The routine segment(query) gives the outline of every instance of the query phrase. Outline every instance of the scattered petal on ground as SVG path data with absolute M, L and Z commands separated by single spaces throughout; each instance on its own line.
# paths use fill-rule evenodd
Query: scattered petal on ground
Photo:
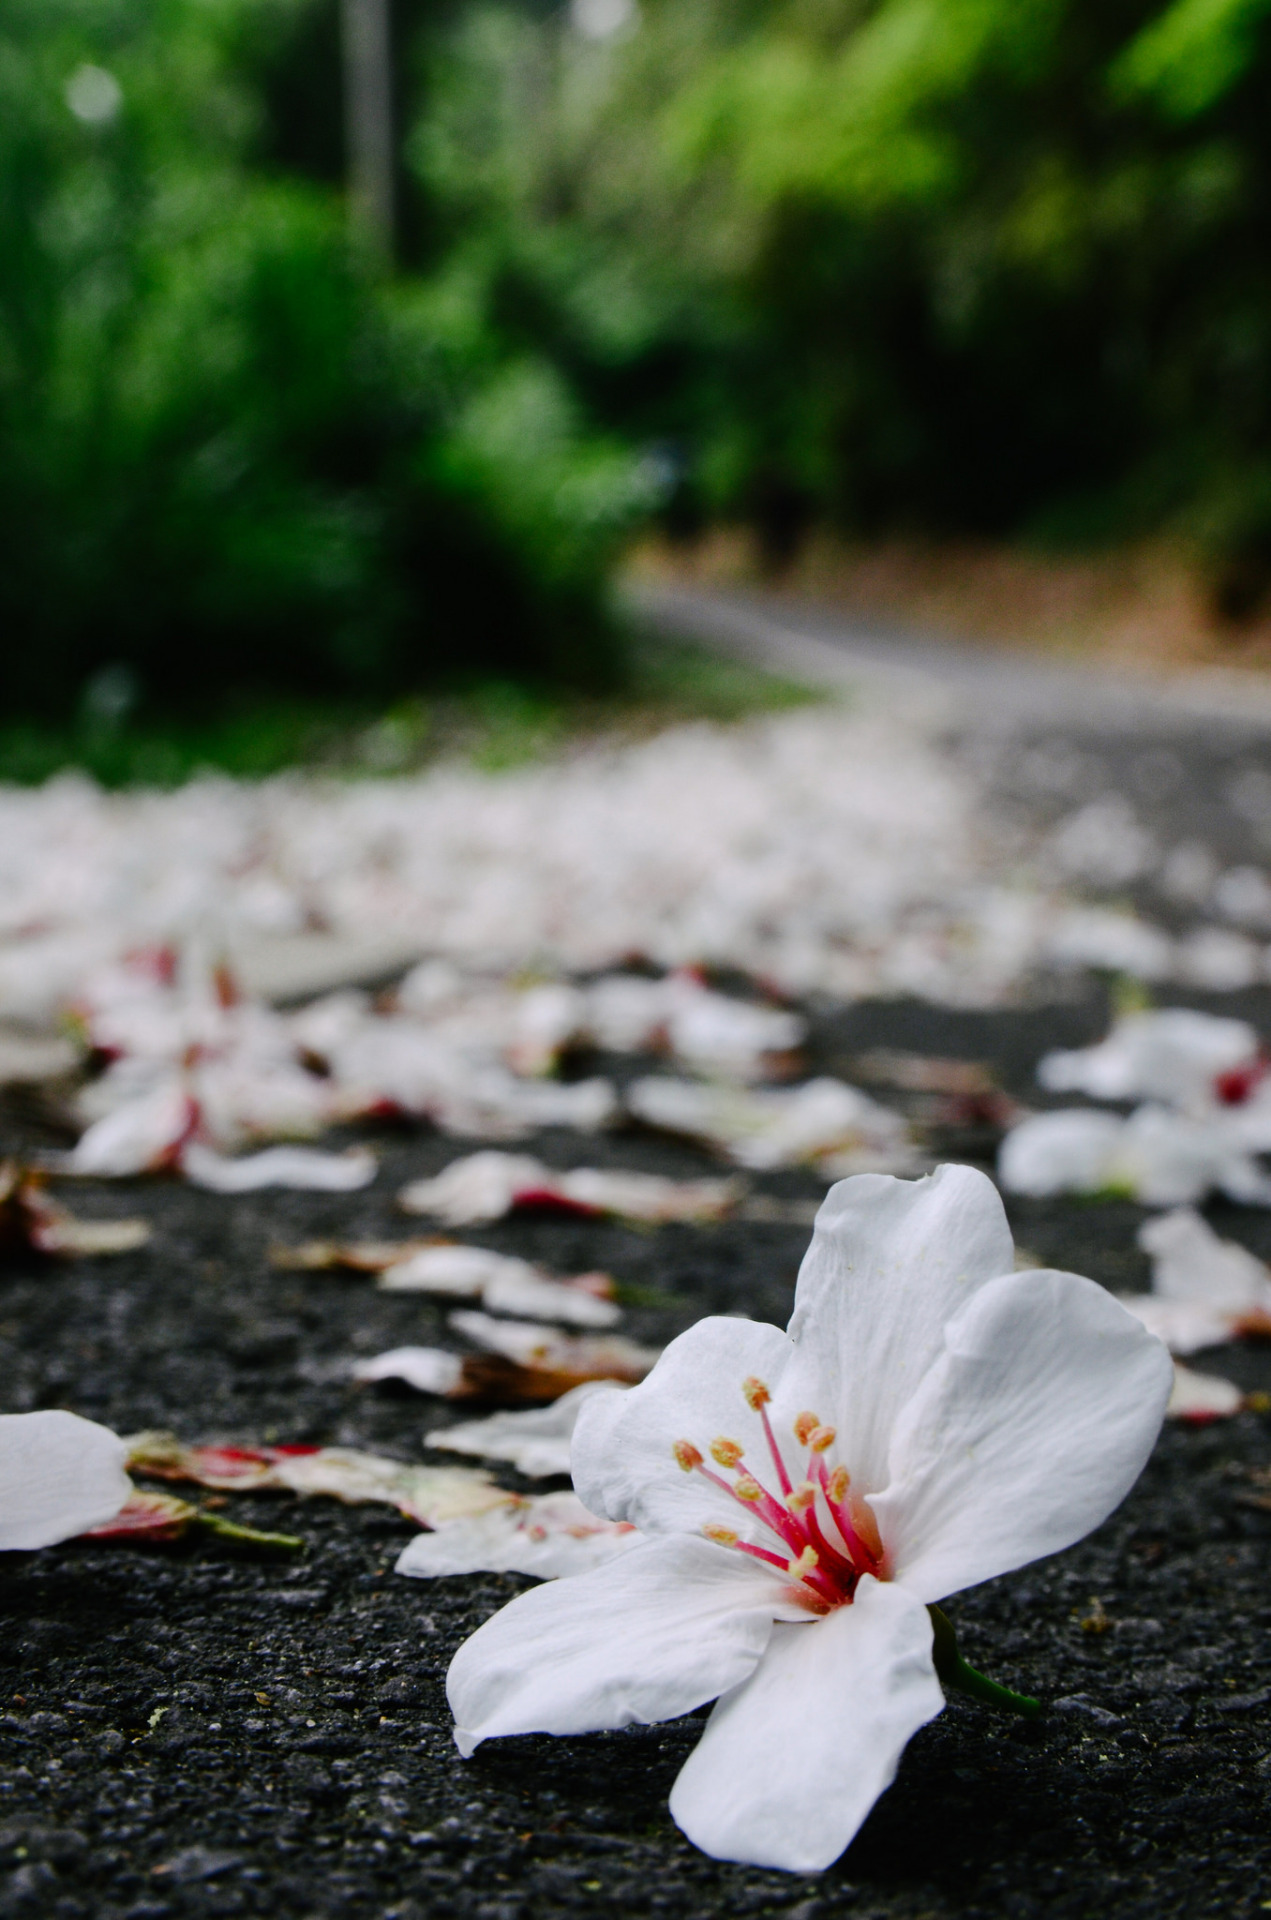
M 140 1219 L 96 1220 L 82 1219 L 53 1199 L 45 1187 L 44 1176 L 12 1160 L 0 1162 L 0 1260 L 29 1253 L 69 1257 L 120 1254 L 144 1246 L 151 1236 L 150 1224 Z
M 1038 1197 L 1070 1193 L 1121 1192 L 1148 1206 L 1192 1205 L 1216 1189 L 1241 1204 L 1271 1205 L 1271 1179 L 1258 1164 L 1239 1119 L 1218 1114 L 1203 1119 L 1161 1106 L 1143 1105 L 1127 1118 L 1095 1109 L 1071 1109 L 1028 1116 L 1004 1138 L 998 1157 L 998 1176 L 1006 1190 Z
M 1177 1354 L 1186 1354 L 1251 1334 L 1271 1336 L 1271 1275 L 1264 1263 L 1236 1243 L 1221 1240 L 1192 1208 L 1180 1208 L 1144 1223 L 1139 1232 L 1139 1245 L 1153 1257 L 1152 1293 L 1140 1296 L 1122 1296 L 1124 1305 Z
M 194 1483 L 221 1491 L 283 1490 L 303 1495 L 327 1495 L 352 1504 L 379 1503 L 392 1506 L 424 1526 L 436 1526 L 454 1518 L 484 1511 L 508 1499 L 482 1470 L 416 1465 L 352 1449 L 320 1447 L 280 1447 L 188 1446 L 168 1432 L 133 1435 L 127 1443 L 131 1470 L 152 1477 Z
M 571 1390 L 551 1405 L 520 1412 L 504 1412 L 428 1432 L 424 1442 L 431 1447 L 507 1462 L 531 1479 L 569 1473 L 571 1440 L 580 1408 L 586 1399 L 597 1392 L 625 1390 L 619 1381 L 591 1381 Z
M 830 1077 L 817 1078 L 797 1088 L 752 1090 L 718 1083 L 712 1085 L 660 1076 L 639 1078 L 624 1091 L 628 1111 L 648 1125 L 710 1144 L 744 1167 L 754 1170 L 809 1164 L 829 1178 L 859 1171 L 913 1172 L 918 1160 L 904 1119 L 857 1089 Z
M 126 1471 L 127 1443 L 101 1425 L 60 1409 L 0 1416 L 0 1551 L 30 1550 L 60 1542 L 113 1518 L 133 1492 Z
M 675 1180 L 651 1174 L 580 1168 L 560 1174 L 534 1158 L 489 1149 L 454 1162 L 435 1178 L 410 1183 L 399 1195 L 399 1202 L 406 1212 L 433 1215 L 451 1226 L 490 1223 L 517 1209 L 536 1209 L 598 1216 L 610 1214 L 650 1224 L 720 1219 L 734 1208 L 744 1190 L 737 1180 Z
M 1258 1036 L 1248 1023 L 1184 1008 L 1131 1012 L 1119 1018 L 1106 1040 L 1085 1049 L 1049 1052 L 1042 1058 L 1036 1074 L 1041 1085 L 1051 1092 L 1079 1092 L 1096 1099 L 1115 1101 L 1160 1101 L 1204 1114 L 1223 1101 L 1232 1105 L 1245 1097 L 1262 1074 Z
M 1214 1419 L 1231 1417 L 1242 1410 L 1247 1399 L 1239 1387 L 1225 1378 L 1195 1371 L 1176 1361 L 1173 1387 L 1167 1409 L 1168 1417 L 1202 1424 Z
M 378 1164 L 374 1153 L 358 1147 L 338 1153 L 300 1147 L 276 1147 L 237 1159 L 227 1158 L 193 1142 L 183 1150 L 181 1166 L 190 1183 L 223 1194 L 240 1194 L 273 1187 L 307 1191 L 346 1192 L 362 1189 L 374 1180 Z
M 607 1563 L 639 1543 L 641 1535 L 629 1524 L 598 1519 L 585 1509 L 575 1493 L 567 1491 L 512 1499 L 499 1509 L 472 1519 L 450 1523 L 432 1533 L 421 1534 L 403 1549 L 394 1569 L 401 1574 L 429 1578 L 483 1571 L 516 1572 L 551 1579 L 587 1572 Z
M 445 1297 L 480 1298 L 491 1312 L 530 1317 L 597 1329 L 614 1326 L 622 1317 L 622 1309 L 600 1289 L 608 1276 L 589 1275 L 567 1282 L 553 1277 L 529 1262 L 476 1247 L 438 1244 L 421 1250 L 384 1270 L 378 1283 L 384 1290 L 426 1293 Z

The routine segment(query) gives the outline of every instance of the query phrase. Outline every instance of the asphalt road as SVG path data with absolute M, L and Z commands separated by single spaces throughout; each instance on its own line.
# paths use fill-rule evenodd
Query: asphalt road
M 116 1920 L 244 1914 L 287 1920 L 537 1920 L 627 1912 L 676 1920 L 782 1912 L 797 1920 L 998 1920 L 1252 1916 L 1271 1906 L 1271 1601 L 1265 1485 L 1271 1422 L 1248 1413 L 1205 1429 L 1170 1429 L 1125 1508 L 1075 1550 L 965 1595 L 951 1605 L 969 1659 L 1049 1707 L 1031 1726 L 957 1700 L 909 1745 L 899 1776 L 842 1862 L 819 1878 L 721 1866 L 693 1852 L 668 1819 L 665 1797 L 699 1720 L 582 1739 L 495 1741 L 464 1763 L 451 1745 L 442 1682 L 461 1639 L 526 1582 L 510 1575 L 411 1583 L 390 1570 L 412 1528 L 387 1511 L 279 1496 L 234 1500 L 234 1516 L 305 1537 L 300 1563 L 235 1558 L 212 1545 L 154 1551 L 79 1545 L 0 1560 L 0 1915 Z M 372 1236 L 402 1231 L 392 1198 L 399 1183 L 443 1166 L 457 1148 L 421 1130 L 373 1133 L 384 1159 L 377 1184 L 357 1196 L 265 1195 L 231 1201 L 160 1180 L 76 1192 L 84 1212 L 146 1212 L 157 1229 L 149 1247 L 115 1260 L 17 1264 L 0 1279 L 0 1377 L 5 1411 L 64 1404 L 125 1431 L 170 1425 L 187 1438 L 343 1442 L 417 1459 L 438 1405 L 390 1388 L 354 1390 L 340 1372 L 349 1355 L 443 1336 L 441 1310 L 355 1278 L 274 1271 L 269 1244 L 333 1232 Z M 1225 863 L 1261 858 L 1254 794 L 1266 757 L 1270 709 L 1236 717 L 1132 688 L 1120 719 L 1102 694 L 1067 705 L 1024 673 L 968 665 L 948 677 L 912 669 L 956 751 L 976 756 L 994 803 L 1042 826 L 1093 793 L 1125 793 L 1162 844 L 1200 836 Z M 637 1232 L 612 1225 L 526 1220 L 472 1237 L 568 1270 L 605 1266 L 641 1298 L 625 1330 L 658 1343 L 709 1310 L 784 1320 L 807 1230 L 772 1224 Z M 1100 986 L 1049 1003 L 989 1013 L 956 1013 L 904 1001 L 814 1012 L 810 1067 L 837 1073 L 870 1047 L 903 1047 L 991 1062 L 1007 1090 L 1031 1098 L 1033 1065 L 1045 1047 L 1095 1038 L 1108 1016 Z M 1013 1203 L 1017 1239 L 1040 1259 L 1126 1290 L 1146 1281 L 1128 1203 Z M 708 1168 L 704 1154 L 634 1134 L 586 1143 L 585 1158 L 688 1174 Z M 1250 1347 L 1197 1358 L 1252 1388 L 1271 1389 L 1271 1353 Z M 1216 1227 L 1271 1259 L 1271 1214 L 1212 1208 Z M 864 684 L 868 651 L 807 618 L 797 635 L 841 652 L 845 682 Z M 0 1110 L 0 1148 L 22 1149 L 49 1137 L 26 1106 Z M 1243 1011 L 1271 1037 L 1271 988 L 1195 1002 Z M 988 1160 L 990 1138 L 949 1132 L 932 1143 L 946 1157 Z M 820 1194 L 813 1176 L 786 1173 L 758 1183 L 785 1200 Z M 561 1166 L 584 1155 L 560 1133 L 528 1145 Z M 694 622 L 682 604 L 663 613 L 683 630 Z M 897 689 L 894 662 L 870 683 Z

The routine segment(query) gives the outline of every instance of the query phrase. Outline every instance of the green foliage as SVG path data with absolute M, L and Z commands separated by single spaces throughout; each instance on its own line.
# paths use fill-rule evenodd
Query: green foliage
M 721 514 L 758 521 L 778 556 L 814 520 L 862 531 L 903 525 L 1088 542 L 1170 527 L 1195 539 L 1225 569 L 1271 575 L 1271 144 L 1271 0 L 696 0 L 644 0 L 638 24 L 599 43 L 554 16 L 480 0 L 433 49 L 424 115 L 411 150 L 451 272 L 465 274 L 507 345 L 551 356 L 594 415 L 635 440 L 661 442 L 679 470 L 672 525 Z
M 456 677 L 457 683 L 380 706 L 367 701 L 226 690 L 208 700 L 204 712 L 153 716 L 131 709 L 129 677 L 116 667 L 92 679 L 76 714 L 61 723 L 30 717 L 0 723 L 0 781 L 34 785 L 70 768 L 81 768 L 105 786 L 170 787 L 211 768 L 243 778 L 260 778 L 297 766 L 332 774 L 389 776 L 416 771 L 442 758 L 463 758 L 494 772 L 536 760 L 572 741 L 596 735 L 641 734 L 679 721 L 735 722 L 752 715 L 806 705 L 818 698 L 805 687 L 727 658 L 634 632 L 629 643 L 621 685 L 605 696 L 556 682 Z
M 603 580 L 613 544 L 648 493 L 638 460 L 591 432 L 551 364 L 528 350 L 510 363 L 482 339 L 483 316 L 470 313 L 465 340 L 446 342 L 437 297 L 415 282 L 375 285 L 350 257 L 338 193 L 259 160 L 268 143 L 266 71 L 313 9 L 305 0 L 10 0 L 0 50 L 0 596 L 10 709 L 66 711 L 94 672 L 126 661 L 151 701 L 199 701 L 227 686 L 261 685 L 369 697 L 457 671 L 604 677 L 615 661 Z

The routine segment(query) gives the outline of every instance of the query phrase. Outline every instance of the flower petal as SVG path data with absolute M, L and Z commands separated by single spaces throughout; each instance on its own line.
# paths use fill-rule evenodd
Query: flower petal
M 574 1388 L 550 1405 L 525 1411 L 497 1412 L 487 1417 L 429 1431 L 425 1436 L 425 1446 L 509 1462 L 530 1479 L 568 1473 L 570 1451 L 575 1424 L 584 1402 L 599 1393 L 621 1393 L 627 1391 L 618 1381 L 594 1380 Z
M 0 1417 L 0 1550 L 34 1549 L 65 1540 L 107 1521 L 119 1512 L 134 1491 L 125 1471 L 126 1443 L 103 1426 L 60 1409 Z
M 889 1479 L 888 1448 L 896 1418 L 942 1350 L 944 1325 L 983 1284 L 1013 1269 L 1013 1245 L 1002 1202 L 990 1179 L 970 1167 L 946 1165 L 928 1177 L 910 1182 L 881 1175 L 860 1175 L 833 1186 L 818 1215 L 814 1238 L 800 1270 L 790 1334 L 798 1351 L 778 1397 L 782 1419 L 808 1408 L 838 1427 L 836 1457 L 846 1463 L 862 1492 L 882 1489 Z
M 513 1571 L 551 1580 L 587 1572 L 638 1546 L 642 1538 L 636 1530 L 619 1523 L 602 1521 L 587 1513 L 574 1493 L 567 1491 L 518 1499 L 506 1496 L 502 1505 L 469 1518 L 447 1521 L 432 1532 L 421 1533 L 404 1548 L 394 1567 L 399 1574 L 428 1578 L 484 1571 Z
M 945 1350 L 900 1417 L 892 1446 L 890 1485 L 871 1501 L 890 1555 L 893 1577 L 928 1602 L 1065 1548 L 1096 1527 L 1121 1502 L 1146 1463 L 1161 1424 L 1174 1373 L 1167 1352 L 1113 1296 L 1089 1280 L 1060 1272 L 1036 1271 L 1004 1276 L 983 1288 L 945 1329 Z
M 679 1468 L 672 1451 L 676 1440 L 688 1439 L 703 1452 L 721 1434 L 750 1442 L 756 1423 L 741 1390 L 748 1375 L 759 1375 L 773 1388 L 795 1353 L 788 1336 L 770 1325 L 726 1317 L 709 1317 L 694 1325 L 669 1345 L 645 1381 L 625 1394 L 598 1395 L 580 1408 L 571 1452 L 571 1467 L 577 1492 L 591 1512 L 630 1522 L 648 1534 L 698 1530 L 706 1522 L 739 1525 L 740 1507 L 700 1476 Z
M 781 1582 L 738 1554 L 698 1538 L 643 1542 L 603 1568 L 532 1589 L 509 1603 L 460 1647 L 450 1667 L 446 1690 L 456 1721 L 455 1742 L 466 1757 L 485 1738 L 525 1732 L 571 1734 L 663 1720 L 691 1710 L 745 1679 L 768 1644 L 774 1618 L 788 1613 Z
M 940 1713 L 945 1701 L 931 1661 L 932 1629 L 925 1607 L 905 1590 L 864 1577 L 853 1602 L 811 1625 L 778 1625 L 755 1672 L 716 1705 L 702 1739 L 677 1778 L 670 1797 L 670 1813 L 693 1844 L 717 1858 L 805 1873 L 822 1870 L 839 1857 L 895 1774 L 900 1756 L 913 1732 Z

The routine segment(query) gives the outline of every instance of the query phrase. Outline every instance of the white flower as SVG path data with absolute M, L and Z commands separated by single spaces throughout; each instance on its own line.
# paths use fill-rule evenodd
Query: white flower
M 1247 1119 L 1235 1111 L 1199 1117 L 1146 1103 L 1127 1118 L 1094 1109 L 1069 1109 L 1028 1116 L 1005 1137 L 999 1150 L 998 1175 L 1007 1190 L 1040 1198 L 1066 1192 L 1120 1191 L 1150 1207 L 1198 1203 L 1213 1187 L 1244 1204 L 1271 1204 L 1271 1180 L 1256 1162 Z
M 675 1783 L 670 1810 L 690 1839 L 714 1856 L 811 1872 L 835 1860 L 893 1776 L 906 1740 L 942 1709 L 928 1603 L 1070 1545 L 1109 1514 L 1141 1471 L 1161 1422 L 1173 1375 L 1167 1354 L 1102 1288 L 1070 1274 L 1012 1271 L 1013 1247 L 999 1195 L 981 1173 L 947 1166 L 917 1183 L 860 1175 L 830 1191 L 800 1275 L 790 1331 L 725 1317 L 704 1320 L 673 1343 L 645 1383 L 623 1395 L 596 1395 L 581 1411 L 572 1452 L 575 1486 L 587 1509 L 650 1535 L 612 1566 L 523 1594 L 483 1626 L 455 1655 L 448 1682 L 461 1753 L 492 1736 L 534 1731 L 564 1734 L 667 1719 L 719 1699 L 702 1739 Z
M 1052 1092 L 1079 1092 L 1100 1100 L 1158 1100 L 1203 1113 L 1221 1099 L 1235 1100 L 1259 1074 L 1259 1041 L 1248 1023 L 1184 1008 L 1130 1012 L 1117 1020 L 1108 1036 L 1094 1047 L 1046 1053 L 1037 1069 L 1040 1084 Z
M 66 1411 L 52 1410 L 0 1417 L 0 1551 L 35 1549 L 69 1539 L 114 1517 L 133 1493 L 125 1469 L 126 1443 L 104 1427 Z

